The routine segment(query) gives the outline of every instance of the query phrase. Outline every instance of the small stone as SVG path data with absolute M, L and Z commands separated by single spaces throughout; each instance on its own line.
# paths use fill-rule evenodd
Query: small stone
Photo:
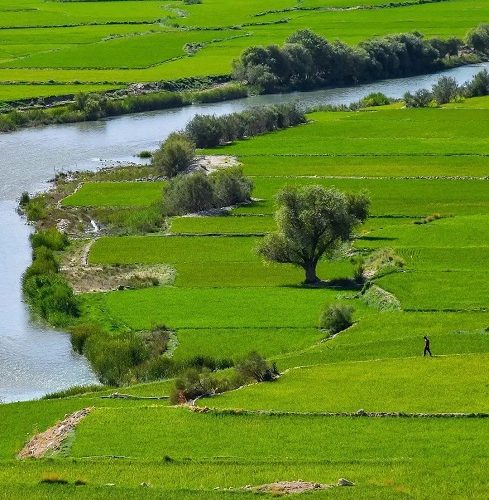
M 338 486 L 354 486 L 354 483 L 345 478 L 340 478 L 338 481 Z

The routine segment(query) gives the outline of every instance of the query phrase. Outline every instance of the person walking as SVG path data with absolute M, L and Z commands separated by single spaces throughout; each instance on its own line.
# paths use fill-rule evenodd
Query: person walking
M 428 353 L 431 357 L 432 355 L 430 348 L 430 341 L 428 337 L 426 336 L 424 336 L 424 341 L 425 343 L 424 348 L 424 352 L 423 356 L 426 356 Z

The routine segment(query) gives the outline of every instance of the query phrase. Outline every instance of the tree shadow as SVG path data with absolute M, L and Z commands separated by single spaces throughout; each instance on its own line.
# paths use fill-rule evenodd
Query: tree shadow
M 363 284 L 351 278 L 336 278 L 331 280 L 321 280 L 316 283 L 305 283 L 305 282 L 297 284 L 283 285 L 284 288 L 311 289 L 326 289 L 344 291 L 359 291 L 363 289 Z
M 364 236 L 357 238 L 357 240 L 372 241 L 393 241 L 398 240 L 398 238 L 392 237 L 388 237 L 370 236 Z

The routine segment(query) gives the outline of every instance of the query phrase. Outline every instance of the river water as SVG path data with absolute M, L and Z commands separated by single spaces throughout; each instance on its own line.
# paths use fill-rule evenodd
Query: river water
M 23 191 L 36 191 L 46 186 L 46 181 L 54 176 L 55 172 L 80 169 L 92 170 L 119 161 L 135 160 L 134 155 L 144 149 L 154 149 L 170 132 L 181 129 L 197 113 L 225 114 L 252 106 L 296 101 L 308 107 L 324 104 L 348 104 L 359 100 L 371 92 L 382 92 L 390 97 L 399 98 L 406 92 L 429 87 L 441 76 L 436 74 L 380 82 L 366 85 L 310 92 L 251 97 L 234 101 L 207 105 L 196 105 L 178 109 L 129 115 L 103 121 L 52 126 L 0 135 L 0 402 L 34 399 L 47 393 L 77 385 L 95 383 L 96 379 L 85 359 L 71 351 L 69 336 L 32 322 L 21 295 L 20 282 L 22 273 L 29 264 L 31 256 L 28 237 L 31 230 L 15 212 L 16 200 Z M 458 68 L 444 72 L 461 83 L 468 80 L 481 69 L 489 67 L 489 63 Z

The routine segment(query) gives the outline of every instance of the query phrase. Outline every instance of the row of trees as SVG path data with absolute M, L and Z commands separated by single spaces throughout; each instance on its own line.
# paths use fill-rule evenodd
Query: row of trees
M 354 48 L 339 41 L 330 42 L 309 30 L 300 30 L 290 36 L 282 47 L 276 45 L 251 47 L 245 50 L 239 59 L 235 61 L 233 75 L 234 79 L 252 86 L 261 92 L 270 92 L 286 89 L 308 89 L 323 86 L 334 86 L 348 84 L 354 84 L 381 79 L 410 76 L 435 71 L 447 66 L 447 58 L 457 57 L 464 47 L 468 53 L 480 52 L 486 55 L 489 51 L 489 25 L 481 25 L 469 33 L 464 41 L 455 37 L 445 41 L 437 38 L 426 40 L 418 32 L 392 35 L 366 40 Z
M 403 96 L 407 107 L 412 108 L 427 107 L 433 104 L 440 105 L 448 103 L 459 98 L 468 98 L 489 95 L 489 73 L 486 69 L 475 75 L 470 81 L 462 85 L 458 85 L 457 81 L 451 77 L 442 77 L 433 85 L 431 89 L 422 89 L 412 93 L 408 92 Z
M 306 122 L 305 114 L 294 104 L 284 104 L 262 107 L 255 107 L 245 111 L 221 116 L 209 115 L 196 115 L 187 125 L 184 131 L 173 133 L 164 141 L 159 149 L 154 153 L 152 162 L 162 175 L 170 178 L 187 171 L 192 164 L 195 157 L 196 148 L 213 147 L 232 141 L 290 127 Z

